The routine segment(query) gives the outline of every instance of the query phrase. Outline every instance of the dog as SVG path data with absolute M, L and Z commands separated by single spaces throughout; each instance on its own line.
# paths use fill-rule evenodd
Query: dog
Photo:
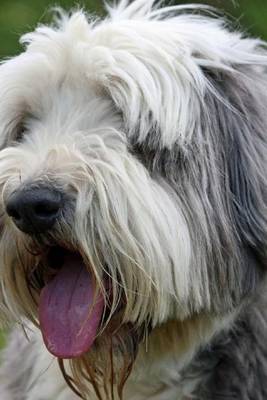
M 1 400 L 73 400 L 79 398 L 105 400 L 262 400 L 267 398 L 267 328 L 266 297 L 267 239 L 267 58 L 266 43 L 235 31 L 208 6 L 162 6 L 153 0 L 121 0 L 117 5 L 108 7 L 108 16 L 100 20 L 79 10 L 69 14 L 57 10 L 53 26 L 38 26 L 35 31 L 21 37 L 26 51 L 0 64 L 0 97 L 1 317 L 2 325 L 12 327 L 6 348 L 2 353 L 0 384 Z

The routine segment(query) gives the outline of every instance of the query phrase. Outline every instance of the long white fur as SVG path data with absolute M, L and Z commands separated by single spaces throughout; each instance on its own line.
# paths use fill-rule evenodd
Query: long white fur
M 226 30 L 223 22 L 207 17 L 185 14 L 182 6 L 153 9 L 154 0 L 137 0 L 130 4 L 127 0 L 122 0 L 116 8 L 109 7 L 110 16 L 102 22 L 90 21 L 82 10 L 69 16 L 62 14 L 58 27 L 41 26 L 21 39 L 26 46 L 26 52 L 0 66 L 0 144 L 11 144 L 21 126 L 25 131 L 25 140 L 18 147 L 8 147 L 0 152 L 0 184 L 4 205 L 10 193 L 26 182 L 55 175 L 64 188 L 70 187 L 77 194 L 76 221 L 73 233 L 94 267 L 99 283 L 103 269 L 95 240 L 96 231 L 102 245 L 102 256 L 113 269 L 113 291 L 117 290 L 115 276 L 119 276 L 127 297 L 125 320 L 138 324 L 150 317 L 153 327 L 173 318 L 182 320 L 190 315 L 190 298 L 194 299 L 195 312 L 201 310 L 203 291 L 208 298 L 208 278 L 203 271 L 189 268 L 193 257 L 190 234 L 176 194 L 158 177 L 151 177 L 145 168 L 128 152 L 127 139 L 136 137 L 136 142 L 142 143 L 152 131 L 159 140 L 158 146 L 170 148 L 176 142 L 185 149 L 200 125 L 204 94 L 212 90 L 203 72 L 203 66 L 230 71 L 234 63 L 266 65 L 266 57 L 260 53 L 260 40 L 241 39 L 241 34 Z M 196 348 L 216 331 L 219 322 L 205 324 L 190 343 L 176 351 L 172 342 L 164 360 L 157 352 L 157 338 L 152 351 L 155 355 L 153 363 L 143 347 L 141 352 L 152 371 L 148 381 L 141 360 L 136 371 L 143 379 L 130 378 L 127 400 L 155 399 L 165 400 L 182 399 L 185 394 L 184 389 L 176 389 L 179 376 L 172 380 L 173 371 L 179 365 L 178 370 L 190 360 Z M 20 314 L 20 309 L 6 291 L 7 271 L 2 271 L 5 300 L 10 309 Z M 18 238 L 20 233 L 6 220 L 6 241 Z M 49 400 L 61 399 L 56 387 Z M 27 400 L 37 400 L 36 395 L 29 394 Z M 180 367 L 178 358 L 185 360 Z M 45 382 L 50 382 L 49 371 Z M 42 351 L 40 357 L 46 357 Z M 159 398 L 154 393 L 157 389 Z

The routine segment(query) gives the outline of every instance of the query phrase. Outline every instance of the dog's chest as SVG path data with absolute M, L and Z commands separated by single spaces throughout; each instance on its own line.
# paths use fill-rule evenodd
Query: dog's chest
M 197 383 L 197 380 L 188 380 L 184 381 L 175 367 L 174 362 L 165 360 L 161 365 L 151 365 L 149 370 L 140 369 L 129 378 L 124 390 L 124 400 L 192 400 L 191 395 Z M 78 400 L 77 396 L 71 392 L 69 388 L 65 385 L 61 375 L 54 363 L 43 375 L 38 374 L 38 384 L 33 387 L 26 400 Z M 89 400 L 98 400 L 92 389 Z M 114 400 L 121 400 L 115 394 Z
M 161 362 L 157 364 L 153 364 L 148 367 L 134 371 L 133 376 L 130 377 L 125 388 L 125 400 L 192 400 L 192 394 L 196 386 L 199 382 L 199 379 L 183 379 L 179 372 L 181 367 L 174 358 L 165 359 L 163 358 Z
M 132 386 L 130 390 L 125 392 L 126 396 L 125 397 L 126 400 L 191 400 L 191 397 L 185 395 L 185 391 L 183 387 L 179 386 L 178 387 L 172 386 L 167 387 L 163 385 L 159 385 L 155 381 L 154 384 L 147 384 Z

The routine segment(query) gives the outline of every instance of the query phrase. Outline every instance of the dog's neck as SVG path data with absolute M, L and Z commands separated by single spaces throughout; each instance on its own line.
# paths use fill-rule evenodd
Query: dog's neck
M 193 362 L 198 360 L 196 356 L 200 349 L 205 347 L 206 343 L 211 343 L 217 332 L 221 332 L 224 328 L 228 329 L 232 324 L 233 316 L 219 320 L 200 315 L 199 316 L 182 322 L 169 322 L 153 330 L 145 342 L 141 344 L 133 370 L 125 386 L 123 399 L 128 400 L 191 400 L 191 395 L 203 377 L 202 367 L 200 373 L 192 374 L 191 364 L 197 365 Z M 59 399 L 70 400 L 79 399 L 66 385 L 64 380 L 54 359 L 44 348 L 43 340 L 38 329 L 30 326 L 28 333 L 29 341 L 25 340 L 24 332 L 19 328 L 13 332 L 7 351 L 15 357 L 10 358 L 4 367 L 6 375 L 10 378 L 8 391 L 24 390 L 27 395 L 27 400 L 35 400 L 40 398 L 40 393 L 46 393 L 46 400 L 54 400 Z M 89 400 L 98 400 L 91 391 Z M 17 351 L 20 347 L 20 358 L 17 357 Z M 25 382 L 20 380 L 24 373 Z M 113 400 L 119 400 L 115 396 Z M 21 388 L 19 383 L 24 384 Z M 9 371 L 12 371 L 12 376 Z
M 125 399 L 136 400 L 150 399 L 157 400 L 190 400 L 190 396 L 199 380 L 194 378 L 191 379 L 186 376 L 186 370 L 200 349 L 212 340 L 216 333 L 226 326 L 230 327 L 233 316 L 220 320 L 202 315 L 181 322 L 172 321 L 154 329 L 149 338 L 145 343 L 141 344 L 138 356 L 133 371 L 125 388 Z

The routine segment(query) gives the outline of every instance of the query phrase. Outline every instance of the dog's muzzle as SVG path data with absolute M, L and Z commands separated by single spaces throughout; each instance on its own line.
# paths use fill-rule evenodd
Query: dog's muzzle
M 60 191 L 51 186 L 31 187 L 26 186 L 23 189 L 15 191 L 10 197 L 6 205 L 6 212 L 12 219 L 15 224 L 22 232 L 30 234 L 43 233 L 53 228 L 63 208 L 63 196 Z
M 43 338 L 48 350 L 55 356 L 61 358 L 76 358 L 89 351 L 101 329 L 101 325 L 105 312 L 105 296 L 109 296 L 105 277 L 102 277 L 103 293 L 99 289 L 90 263 L 81 253 L 68 238 L 66 232 L 60 237 L 57 231 L 57 224 L 60 225 L 66 214 L 70 213 L 71 205 L 70 199 L 65 192 L 50 184 L 31 182 L 13 192 L 6 201 L 6 212 L 20 231 L 30 236 L 28 244 L 32 242 L 37 249 L 30 247 L 31 255 L 36 257 L 36 261 L 27 278 L 31 285 L 31 290 L 35 290 L 38 297 L 38 317 Z

